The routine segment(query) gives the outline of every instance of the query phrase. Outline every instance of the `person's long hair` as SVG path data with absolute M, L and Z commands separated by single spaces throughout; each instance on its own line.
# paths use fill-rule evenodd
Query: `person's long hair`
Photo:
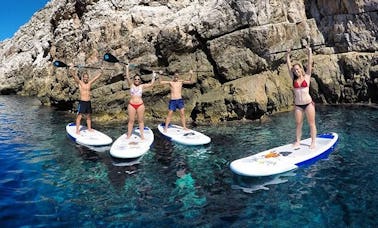
M 301 72 L 304 76 L 305 74 L 305 72 L 301 64 L 300 63 L 296 63 L 292 66 L 291 70 L 293 77 L 293 81 L 297 80 L 298 78 L 298 77 L 295 72 L 294 69 L 295 66 L 299 66 L 301 70 Z

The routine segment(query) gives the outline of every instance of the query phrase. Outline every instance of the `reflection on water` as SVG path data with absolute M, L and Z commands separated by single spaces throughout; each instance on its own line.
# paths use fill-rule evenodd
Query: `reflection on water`
M 288 177 L 296 176 L 295 175 L 295 171 L 291 171 L 285 173 L 271 176 L 261 177 L 242 177 L 244 176 L 235 175 L 235 179 L 234 182 L 238 184 L 231 185 L 233 189 L 241 190 L 246 193 L 253 193 L 259 190 L 269 190 L 269 185 L 275 185 L 288 182 Z
M 213 138 L 209 146 L 189 147 L 170 142 L 161 136 L 154 127 L 157 123 L 145 123 L 154 129 L 155 139 L 150 151 L 137 161 L 118 160 L 110 156 L 107 150 L 96 151 L 74 144 L 65 136 L 65 125 L 75 119 L 73 115 L 40 106 L 34 99 L 0 95 L 0 198 L 0 226 L 5 227 L 36 226 L 63 227 L 76 226 L 103 227 L 114 226 L 149 227 L 254 227 L 258 226 L 277 227 L 305 226 L 314 227 L 376 227 L 378 201 L 375 190 L 378 185 L 378 160 L 377 156 L 378 146 L 378 110 L 369 107 L 317 106 L 317 122 L 319 133 L 333 131 L 339 134 L 339 144 L 327 159 L 320 160 L 313 165 L 280 175 L 261 178 L 248 178 L 233 174 L 229 168 L 231 161 L 274 147 L 292 142 L 295 134 L 293 112 L 276 114 L 263 122 L 236 122 L 211 126 L 197 126 L 196 128 Z M 94 122 L 94 127 L 115 139 L 126 130 L 126 124 L 102 124 Z M 304 124 L 304 137 L 309 137 L 309 128 Z

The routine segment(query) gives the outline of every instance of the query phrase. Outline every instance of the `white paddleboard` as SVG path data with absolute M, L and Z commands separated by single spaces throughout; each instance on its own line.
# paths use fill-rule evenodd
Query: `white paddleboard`
M 181 144 L 194 146 L 197 145 L 202 145 L 207 144 L 211 142 L 211 138 L 202 133 L 199 132 L 191 129 L 185 130 L 180 126 L 172 124 L 169 124 L 168 128 L 166 132 L 164 132 L 164 128 L 165 124 L 163 123 L 158 125 L 158 129 L 160 132 L 162 134 L 168 138 L 173 141 Z
M 87 146 L 90 147 L 94 147 L 110 145 L 113 141 L 110 137 L 103 133 L 97 130 L 93 129 L 90 131 L 84 126 L 80 125 L 80 134 L 76 134 L 76 124 L 74 123 L 69 123 L 66 127 L 66 131 L 69 137 L 75 142 L 81 145 Z
M 134 128 L 132 134 L 128 140 L 127 138 L 127 134 L 124 134 L 119 137 L 112 145 L 110 149 L 110 155 L 117 158 L 125 158 L 123 159 L 135 158 L 139 157 L 143 155 L 147 152 L 149 151 L 150 147 L 154 140 L 154 136 L 153 132 L 150 128 L 146 127 L 144 129 L 144 139 L 143 141 L 140 137 L 140 132 L 139 128 Z
M 325 157 L 334 150 L 335 147 L 338 140 L 338 134 L 333 133 L 324 134 L 318 135 L 316 139 L 316 146 L 314 149 L 310 149 L 311 138 L 306 139 L 301 141 L 299 147 L 294 147 L 290 144 L 274 148 L 243 158 L 231 162 L 230 169 L 236 174 L 244 176 L 266 176 L 273 175 L 289 171 L 297 168 L 301 166 L 311 164 L 317 160 Z

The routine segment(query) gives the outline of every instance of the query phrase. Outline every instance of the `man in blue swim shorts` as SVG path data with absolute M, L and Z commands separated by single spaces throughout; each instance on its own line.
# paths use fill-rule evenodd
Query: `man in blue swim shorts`
M 182 98 L 182 88 L 183 84 L 192 84 L 196 82 L 193 79 L 193 72 L 192 70 L 188 73 L 190 73 L 190 79 L 188 80 L 180 80 L 177 71 L 174 75 L 171 81 L 162 81 L 160 76 L 159 79 L 160 84 L 169 84 L 171 89 L 170 100 L 168 108 L 168 114 L 165 123 L 164 131 L 166 132 L 174 111 L 179 110 L 181 119 L 182 126 L 186 131 L 187 127 L 186 126 L 184 102 Z

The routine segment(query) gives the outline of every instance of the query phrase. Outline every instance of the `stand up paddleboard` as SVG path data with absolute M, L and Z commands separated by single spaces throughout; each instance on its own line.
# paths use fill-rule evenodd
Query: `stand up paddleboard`
M 327 133 L 316 136 L 316 146 L 313 150 L 309 148 L 311 142 L 310 138 L 301 141 L 299 147 L 294 147 L 290 144 L 270 149 L 251 156 L 239 159 L 232 162 L 231 161 L 230 168 L 236 174 L 244 176 L 266 176 L 278 174 L 292 170 L 302 166 L 311 164 L 319 159 L 327 157 L 334 149 L 338 140 L 338 134 L 334 133 Z
M 165 123 L 160 123 L 158 127 L 159 132 L 168 138 L 173 141 L 181 144 L 194 146 L 197 145 L 202 145 L 207 144 L 211 142 L 211 138 L 202 133 L 199 132 L 191 129 L 185 130 L 180 126 L 171 124 L 168 125 L 168 129 L 165 133 L 164 130 Z
M 70 123 L 66 126 L 66 130 L 67 134 L 72 140 L 78 144 L 89 147 L 89 148 L 106 146 L 111 144 L 113 141 L 110 137 L 103 133 L 97 130 L 93 129 L 90 131 L 84 126 L 80 125 L 80 134 L 76 134 L 76 124 L 74 123 Z
M 110 149 L 110 155 L 117 158 L 121 158 L 125 159 L 136 158 L 140 157 L 149 151 L 150 147 L 154 140 L 154 136 L 153 132 L 150 128 L 146 127 L 144 129 L 144 140 L 142 140 L 140 136 L 140 132 L 139 128 L 134 128 L 132 134 L 128 140 L 126 134 L 121 135 L 112 145 Z

